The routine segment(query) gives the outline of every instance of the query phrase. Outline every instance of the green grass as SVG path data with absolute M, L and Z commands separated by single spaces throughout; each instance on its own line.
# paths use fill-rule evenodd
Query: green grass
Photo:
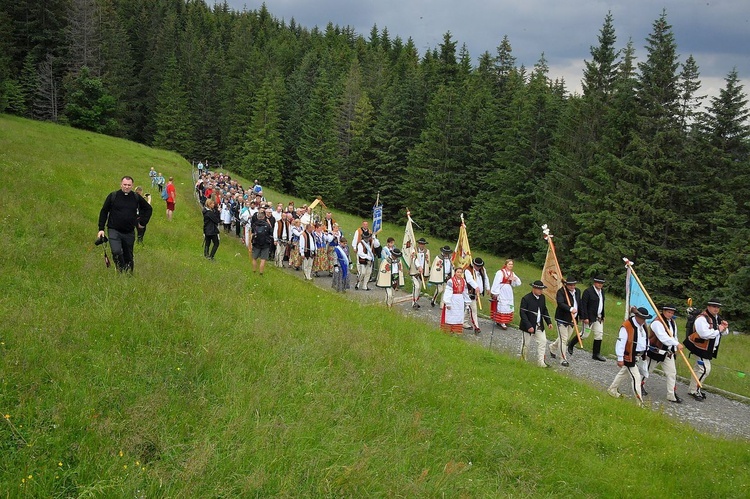
M 67 128 L 0 116 L 0 199 L 4 223 L 0 224 L 0 285 L 0 410 L 5 417 L 0 423 L 0 492 L 6 497 L 316 497 L 320 496 L 493 497 L 609 497 L 640 493 L 651 476 L 670 477 L 658 483 L 662 496 L 688 496 L 747 497 L 750 493 L 750 444 L 706 436 L 659 414 L 605 396 L 601 390 L 442 334 L 432 327 L 377 306 L 360 306 L 270 267 L 264 279 L 251 274 L 243 246 L 225 237 L 213 264 L 201 258 L 201 216 L 192 199 L 189 165 L 173 154 Z M 145 185 L 150 165 L 175 178 L 178 192 L 175 220 L 167 224 L 161 200 L 157 199 L 145 246 L 136 250 L 135 276 L 121 276 L 104 267 L 100 249 L 93 246 L 99 209 L 108 192 L 117 188 L 124 173 Z M 688 464 L 695 449 L 701 449 L 701 473 Z M 359 221 L 338 214 L 349 234 Z M 522 279 L 532 280 L 532 269 L 519 265 Z

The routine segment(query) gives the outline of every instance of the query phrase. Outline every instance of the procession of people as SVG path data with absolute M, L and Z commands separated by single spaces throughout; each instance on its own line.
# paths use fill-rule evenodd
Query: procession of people
M 560 278 L 549 295 L 555 305 L 554 319 L 548 310 L 545 295 L 549 288 L 544 279 L 532 282 L 530 291 L 521 298 L 519 309 L 515 305 L 514 289 L 523 284 L 514 271 L 514 260 L 507 259 L 491 281 L 483 259 L 455 251 L 446 245 L 433 260 L 425 238 L 406 240 L 403 249 L 395 248 L 395 238 L 388 237 L 385 244 L 381 244 L 380 228 L 373 233 L 366 219 L 352 234 L 351 244 L 330 211 L 315 212 L 307 205 L 296 207 L 294 202 L 274 204 L 266 198 L 258 181 L 247 191 L 230 176 L 199 167 L 195 193 L 203 212 L 204 258 L 214 261 L 220 242 L 220 227 L 227 235 L 233 233 L 248 247 L 253 271 L 263 275 L 268 259 L 277 267 L 298 270 L 307 281 L 323 278 L 331 279 L 331 286 L 336 292 L 382 290 L 384 304 L 391 309 L 396 303 L 409 302 L 412 309 L 421 309 L 420 297 L 427 296 L 432 307 L 439 307 L 440 327 L 444 332 L 461 335 L 466 330 L 481 335 L 479 311 L 483 301 L 488 302 L 492 333 L 506 331 L 517 318 L 520 332 L 519 356 L 525 361 L 533 350 L 537 366 L 548 368 L 554 360 L 568 368 L 576 346 L 593 334 L 592 359 L 601 362 L 608 360 L 602 353 L 605 312 L 604 278 L 597 275 L 581 295 L 576 278 Z M 666 378 L 665 395 L 668 402 L 681 403 L 682 399 L 676 392 L 676 359 L 684 350 L 697 357 L 688 394 L 701 403 L 706 397 L 702 385 L 711 372 L 711 360 L 717 357 L 721 336 L 729 333 L 728 325 L 719 314 L 721 303 L 713 298 L 680 343 L 674 318 L 676 307 L 664 303 L 654 315 L 648 308 L 633 306 L 619 329 L 614 353 L 619 370 L 607 391 L 614 397 L 622 397 L 621 386 L 629 385 L 637 403 L 642 405 L 646 381 L 657 366 L 661 366 Z M 98 240 L 104 240 L 106 222 L 116 268 L 121 271 L 133 272 L 133 230 L 138 228 L 141 240 L 151 214 L 151 206 L 143 199 L 142 189 L 130 194 L 133 180 L 123 176 L 121 190 L 108 195 L 100 214 Z M 170 177 L 166 188 L 167 220 L 172 221 L 175 197 L 174 178 Z M 160 187 L 161 174 L 149 171 L 152 186 Z M 549 344 L 547 332 L 557 331 Z

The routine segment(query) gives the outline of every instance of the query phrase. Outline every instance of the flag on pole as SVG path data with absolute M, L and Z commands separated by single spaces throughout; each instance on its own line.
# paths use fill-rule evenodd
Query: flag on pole
M 556 302 L 556 293 L 562 286 L 562 277 L 559 273 L 556 259 L 548 243 L 547 252 L 545 262 L 542 270 L 541 279 L 542 283 L 547 287 L 544 291 L 545 296 L 554 302 Z
M 469 267 L 472 261 L 472 256 L 468 239 L 466 228 L 463 217 L 461 213 L 461 224 L 458 239 L 452 259 L 452 261 L 454 268 L 465 268 Z
M 411 262 L 411 255 L 416 249 L 416 240 L 413 232 L 412 223 L 409 210 L 407 212 L 407 223 L 405 229 L 402 245 L 402 257 L 407 268 L 410 268 Z
M 631 307 L 635 307 L 639 308 L 642 307 L 648 310 L 653 317 L 658 317 L 658 315 L 652 306 L 647 294 L 646 290 L 642 288 L 632 271 L 631 265 L 627 265 L 626 284 L 626 296 L 625 319 L 626 321 L 629 316 Z
M 382 213 L 383 205 L 379 201 L 379 191 L 373 208 L 373 216 L 372 233 L 376 235 L 382 227 Z

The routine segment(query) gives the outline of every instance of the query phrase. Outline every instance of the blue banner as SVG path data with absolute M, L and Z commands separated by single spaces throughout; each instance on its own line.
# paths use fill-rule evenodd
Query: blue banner
M 372 233 L 375 234 L 382 228 L 382 204 L 373 207 L 373 216 Z
M 654 318 L 658 315 L 650 304 L 645 291 L 641 287 L 632 272 L 628 272 L 628 281 L 627 285 L 628 297 L 628 303 L 630 307 L 645 308 Z M 629 309 L 626 309 L 626 316 L 627 316 Z

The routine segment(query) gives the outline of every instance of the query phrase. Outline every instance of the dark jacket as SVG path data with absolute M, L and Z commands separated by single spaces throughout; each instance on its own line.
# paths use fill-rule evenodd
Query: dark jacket
M 98 224 L 99 230 L 104 230 L 105 224 L 110 228 L 122 233 L 133 233 L 138 222 L 145 227 L 148 223 L 152 214 L 152 207 L 143 197 L 132 191 L 126 195 L 122 190 L 117 190 L 109 194 L 104 203 L 100 212 Z
M 590 285 L 583 293 L 580 304 L 579 316 L 582 321 L 587 319 L 591 322 L 596 321 L 598 317 L 597 315 L 599 304 L 599 297 L 594 287 Z M 606 300 L 603 290 L 601 292 L 601 299 L 604 304 Z M 603 305 L 602 309 L 601 316 L 602 320 L 605 314 Z
M 209 236 L 219 235 L 219 225 L 221 222 L 220 215 L 218 211 L 214 209 L 203 208 L 203 229 L 204 235 Z
M 572 325 L 574 318 L 570 312 L 571 308 L 574 304 L 573 298 L 565 287 L 558 289 L 556 296 L 557 307 L 555 315 L 555 320 L 566 325 Z M 580 290 L 576 288 L 574 294 L 575 298 L 575 302 L 580 309 L 581 299 Z M 578 312 L 577 310 L 575 318 L 578 322 Z M 568 305 L 568 298 L 570 301 L 570 305 Z
M 519 328 L 524 332 L 528 332 L 529 328 L 533 328 L 536 332 L 537 320 L 537 312 L 541 310 L 542 321 L 549 325 L 552 321 L 546 306 L 546 300 L 543 294 L 537 298 L 531 291 L 521 299 L 520 306 L 520 323 Z

